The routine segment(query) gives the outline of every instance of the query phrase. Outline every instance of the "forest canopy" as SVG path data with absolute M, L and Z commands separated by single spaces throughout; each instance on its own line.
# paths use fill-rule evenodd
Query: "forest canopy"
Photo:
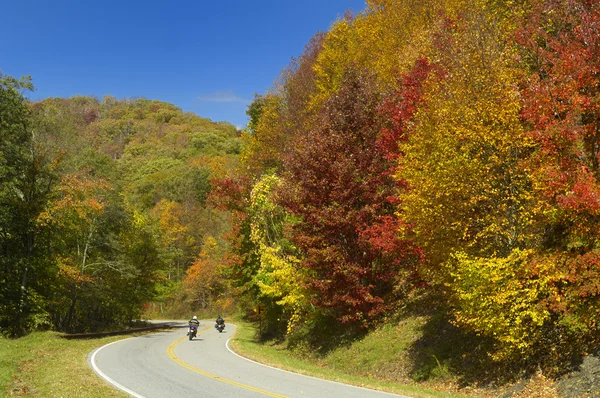
M 171 297 L 181 288 L 186 272 L 208 241 L 221 241 L 228 222 L 223 213 L 205 204 L 212 189 L 211 179 L 227 176 L 236 164 L 241 145 L 240 135 L 234 126 L 205 119 L 163 102 L 144 99 L 121 100 L 108 96 L 100 100 L 92 97 L 52 98 L 33 103 L 25 99 L 26 90 L 33 89 L 30 80 L 2 76 L 0 98 L 2 153 L 1 159 L 0 268 L 0 327 L 3 334 L 18 335 L 35 328 L 51 328 L 71 332 L 100 330 L 126 324 L 138 318 L 144 305 Z
M 383 323 L 415 295 L 428 295 L 455 328 L 493 343 L 485 349 L 494 360 L 555 369 L 597 347 L 600 300 L 599 202 L 600 194 L 600 3 L 586 0 L 462 1 L 369 0 L 365 11 L 337 20 L 327 32 L 316 34 L 299 57 L 293 60 L 272 90 L 256 97 L 248 112 L 250 123 L 244 134 L 238 177 L 222 181 L 219 193 L 228 209 L 238 215 L 234 220 L 232 283 L 239 288 L 248 309 L 264 308 L 267 335 L 306 340 L 321 348 L 324 329 L 340 338 L 356 336 Z

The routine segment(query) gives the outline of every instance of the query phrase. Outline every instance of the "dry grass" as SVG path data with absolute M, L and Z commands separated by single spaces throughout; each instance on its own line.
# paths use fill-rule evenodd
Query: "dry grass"
M 522 391 L 512 396 L 512 398 L 560 398 L 560 396 L 556 390 L 554 386 L 554 382 L 540 373 L 539 373 L 532 377 L 531 379 Z

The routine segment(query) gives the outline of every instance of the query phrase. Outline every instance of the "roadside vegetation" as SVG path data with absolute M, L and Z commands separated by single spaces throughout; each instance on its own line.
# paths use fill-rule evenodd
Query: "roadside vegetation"
M 236 353 L 263 364 L 306 375 L 377 390 L 385 391 L 417 398 L 452 397 L 456 398 L 470 396 L 465 392 L 457 392 L 452 386 L 451 380 L 453 376 L 441 365 L 435 365 L 443 378 L 430 384 L 420 384 L 408 377 L 407 372 L 412 366 L 408 357 L 408 348 L 421 333 L 420 329 L 423 325 L 423 318 L 413 318 L 400 323 L 397 328 L 388 327 L 370 334 L 368 338 L 333 350 L 327 353 L 318 353 L 308 346 L 291 348 L 284 342 L 275 340 L 262 342 L 258 339 L 256 324 L 236 319 L 237 332 L 230 346 Z
M 382 330 L 402 341 L 393 331 L 413 315 L 401 315 L 404 308 L 411 308 L 415 297 L 423 297 L 421 305 L 431 309 L 410 349 L 411 361 L 398 360 L 399 370 L 422 384 L 447 379 L 461 390 L 507 388 L 534 380 L 558 381 L 597 355 L 600 338 L 600 101 L 600 2 L 584 0 L 460 1 L 369 0 L 363 13 L 345 15 L 306 44 L 305 51 L 288 66 L 273 89 L 257 97 L 247 110 L 251 120 L 244 134 L 238 176 L 223 181 L 213 193 L 233 215 L 229 278 L 239 297 L 240 309 L 250 316 L 260 315 L 260 338 L 318 362 L 332 360 L 352 347 L 347 366 L 370 370 L 374 359 L 362 357 L 359 349 Z M 581 393 L 597 394 L 600 387 L 595 381 Z M 385 378 L 390 373 L 382 363 L 375 365 Z
M 577 391 L 581 392 L 591 387 L 586 380 L 579 389 L 562 388 L 571 395 L 560 395 L 558 385 L 551 379 L 538 372 L 528 377 L 519 364 L 497 364 L 486 353 L 493 341 L 463 331 L 452 324 L 439 306 L 431 306 L 431 297 L 421 296 L 413 298 L 412 303 L 391 317 L 380 327 L 375 328 L 362 338 L 335 344 L 326 349 L 315 344 L 295 343 L 287 339 L 261 338 L 259 322 L 255 319 L 239 316 L 234 321 L 238 329 L 230 345 L 237 353 L 261 363 L 298 373 L 359 386 L 420 398 L 441 397 L 472 397 L 555 398 L 563 396 L 578 397 Z M 324 330 L 321 343 L 325 344 L 330 338 Z
M 67 340 L 61 337 L 59 333 L 53 332 L 35 332 L 27 336 L 17 339 L 0 338 L 0 397 L 84 397 L 88 398 L 125 397 L 129 396 L 115 389 L 94 373 L 88 363 L 88 356 L 95 348 L 126 337 L 109 337 L 97 339 L 73 340 Z
M 32 330 L 49 329 L 71 333 L 108 330 L 120 327 L 139 317 L 143 309 L 155 309 L 159 314 L 172 303 L 204 307 L 217 299 L 226 307 L 231 301 L 224 297 L 226 282 L 221 267 L 212 267 L 228 248 L 222 236 L 229 228 L 226 214 L 207 204 L 213 178 L 227 176 L 237 162 L 241 141 L 235 126 L 205 119 L 163 102 L 144 99 L 121 100 L 108 96 L 101 99 L 89 97 L 49 98 L 32 104 L 25 95 L 34 88 L 29 78 L 17 79 L 0 74 L 0 288 L 0 334 L 11 337 L 23 336 Z M 195 263 L 210 260 L 211 268 L 202 274 L 201 282 L 210 285 L 210 292 L 196 288 L 193 276 L 186 280 Z

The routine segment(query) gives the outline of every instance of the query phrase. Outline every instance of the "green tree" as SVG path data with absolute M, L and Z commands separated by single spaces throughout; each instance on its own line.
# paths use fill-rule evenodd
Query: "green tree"
M 43 245 L 43 237 L 36 220 L 43 207 L 52 179 L 44 154 L 37 145 L 28 104 L 21 91 L 34 89 L 29 78 L 16 79 L 9 76 L 0 75 L 0 332 L 4 334 L 19 335 L 40 324 L 47 324 L 48 320 L 44 308 L 44 297 L 50 287 L 51 273 L 40 249 Z

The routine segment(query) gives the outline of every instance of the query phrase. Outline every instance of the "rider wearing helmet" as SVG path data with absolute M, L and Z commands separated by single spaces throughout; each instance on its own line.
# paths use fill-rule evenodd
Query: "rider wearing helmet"
M 194 315 L 190 321 L 189 319 L 189 327 L 188 332 L 189 340 L 191 340 L 195 337 L 196 337 L 200 322 L 198 321 L 197 316 Z

